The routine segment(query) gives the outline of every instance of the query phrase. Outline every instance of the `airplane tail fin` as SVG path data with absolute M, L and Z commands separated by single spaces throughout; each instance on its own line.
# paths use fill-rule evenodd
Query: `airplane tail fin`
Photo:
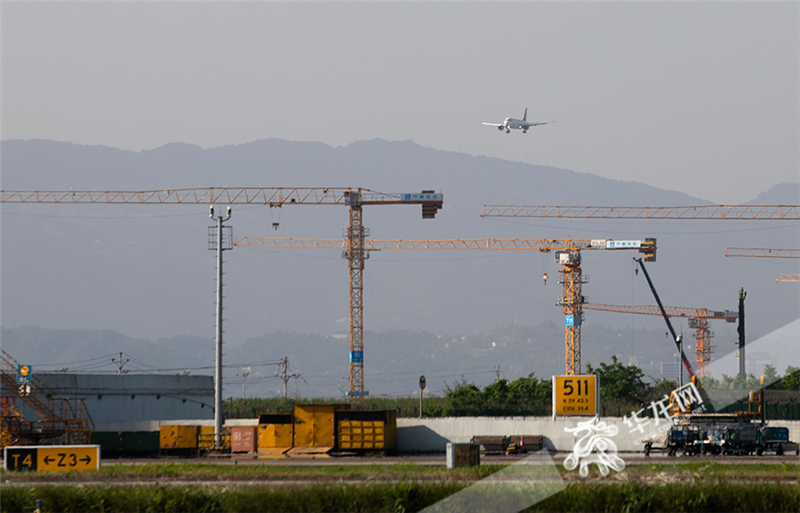
M 529 109 L 525 108 L 523 119 L 523 121 L 527 121 L 527 110 Z

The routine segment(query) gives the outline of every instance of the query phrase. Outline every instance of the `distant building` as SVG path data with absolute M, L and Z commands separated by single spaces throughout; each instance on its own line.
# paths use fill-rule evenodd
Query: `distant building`
M 199 376 L 140 374 L 105 375 L 96 374 L 38 373 L 34 376 L 46 385 L 54 395 L 63 398 L 85 399 L 91 417 L 94 423 L 202 419 L 214 419 L 214 385 L 212 376 Z M 37 419 L 37 415 L 26 407 L 22 410 L 28 419 Z M 8 390 L 2 390 L 2 396 L 14 396 Z M 18 398 L 17 407 L 21 406 Z

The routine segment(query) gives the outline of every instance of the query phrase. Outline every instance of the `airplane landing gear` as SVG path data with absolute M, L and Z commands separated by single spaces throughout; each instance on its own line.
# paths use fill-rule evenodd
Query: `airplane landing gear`
M 507 134 L 510 133 L 510 129 L 507 128 L 506 131 Z
M 522 132 L 523 134 L 527 133 L 527 130 L 523 130 Z

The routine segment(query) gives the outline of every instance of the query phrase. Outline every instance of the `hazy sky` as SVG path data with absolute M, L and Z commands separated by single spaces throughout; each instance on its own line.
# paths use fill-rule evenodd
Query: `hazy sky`
M 2 139 L 42 138 L 139 150 L 179 141 L 210 147 L 274 138 L 342 145 L 365 139 L 412 140 L 428 147 L 554 166 L 681 191 L 718 203 L 743 202 L 778 183 L 798 180 L 798 3 L 524 3 L 520 4 L 384 3 L 379 4 L 237 3 L 2 3 Z M 527 106 L 530 119 L 557 123 L 507 135 L 479 123 L 520 116 Z M 319 184 L 271 184 L 266 177 L 262 186 Z

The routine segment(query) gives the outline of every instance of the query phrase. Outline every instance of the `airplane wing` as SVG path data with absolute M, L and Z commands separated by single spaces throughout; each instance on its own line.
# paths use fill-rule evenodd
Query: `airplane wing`
M 555 123 L 557 121 L 553 120 L 555 121 L 547 122 L 540 122 L 528 123 L 527 126 L 530 127 L 534 126 L 543 125 L 551 123 Z
M 483 125 L 493 126 L 497 127 L 498 126 L 505 126 L 502 124 L 490 123 L 486 122 L 482 122 Z

